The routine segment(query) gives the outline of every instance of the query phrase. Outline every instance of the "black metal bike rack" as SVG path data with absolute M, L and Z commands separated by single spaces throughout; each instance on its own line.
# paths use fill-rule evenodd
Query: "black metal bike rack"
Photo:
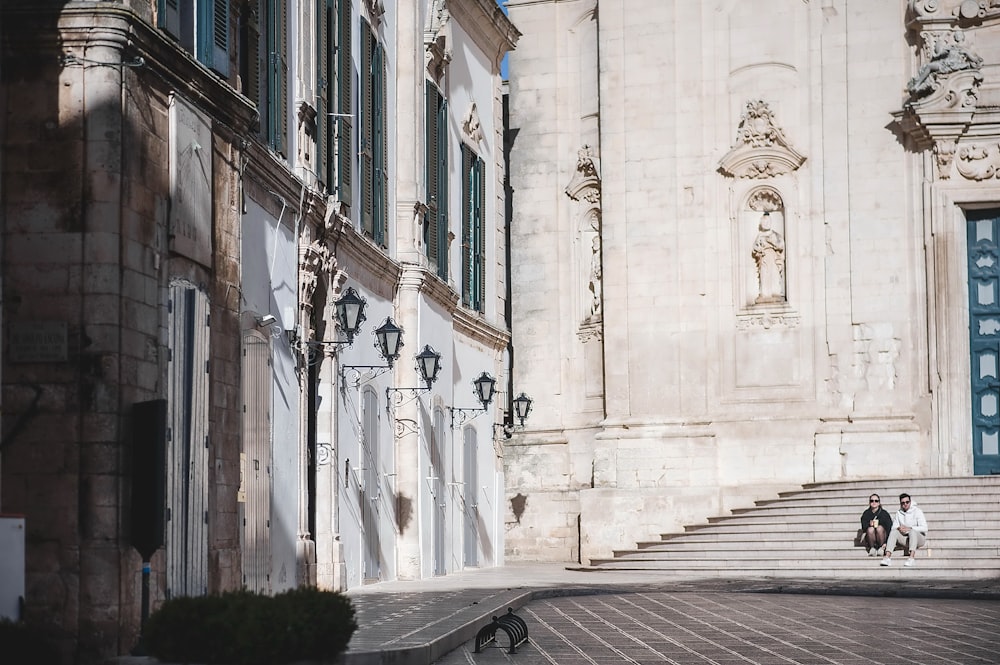
M 512 608 L 508 608 L 507 613 L 499 617 L 493 615 L 491 623 L 479 630 L 475 640 L 475 653 L 480 653 L 485 646 L 496 641 L 497 630 L 502 630 L 509 637 L 509 644 L 508 653 L 512 654 L 516 653 L 516 648 L 528 640 L 528 632 L 526 622 L 521 618 L 514 614 Z

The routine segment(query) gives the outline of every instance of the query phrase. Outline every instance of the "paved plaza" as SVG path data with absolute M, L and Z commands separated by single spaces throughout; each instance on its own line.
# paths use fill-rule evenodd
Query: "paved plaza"
M 898 577 L 876 582 L 812 579 L 671 579 L 649 571 L 579 572 L 558 564 L 517 564 L 500 568 L 463 572 L 428 580 L 387 582 L 349 591 L 357 610 L 359 627 L 344 658 L 344 665 L 477 665 L 497 663 L 559 665 L 633 663 L 655 663 L 731 665 L 949 665 L 1000 664 L 1000 577 L 984 580 L 908 580 Z M 475 653 L 476 632 L 510 607 L 528 626 L 528 641 L 509 654 L 507 634 L 499 630 L 496 642 Z
M 529 641 L 512 654 L 507 653 L 508 640 L 501 630 L 497 642 L 476 654 L 471 641 L 435 662 L 439 665 L 514 663 L 521 665 L 598 665 L 612 663 L 650 664 L 655 663 L 731 665 L 872 665 L 876 664 L 963 665 L 1000 663 L 1000 603 L 993 601 L 926 598 L 894 598 L 790 594 L 667 592 L 653 592 L 563 597 L 532 601 L 518 612 L 529 627 Z

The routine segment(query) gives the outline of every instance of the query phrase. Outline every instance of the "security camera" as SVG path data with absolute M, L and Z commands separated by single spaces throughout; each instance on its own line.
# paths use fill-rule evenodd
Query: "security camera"
M 276 318 L 273 314 L 268 314 L 261 317 L 258 322 L 260 326 L 268 326 L 276 322 Z

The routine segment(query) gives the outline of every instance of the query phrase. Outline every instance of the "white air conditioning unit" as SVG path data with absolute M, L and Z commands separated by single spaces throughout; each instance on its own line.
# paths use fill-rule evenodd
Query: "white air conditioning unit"
M 24 516 L 0 515 L 0 619 L 20 621 L 25 593 L 25 521 Z

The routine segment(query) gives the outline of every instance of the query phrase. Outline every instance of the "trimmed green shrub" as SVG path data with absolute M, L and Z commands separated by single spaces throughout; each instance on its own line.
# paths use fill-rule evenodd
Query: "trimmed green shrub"
M 343 652 L 357 627 L 354 609 L 349 599 L 342 594 L 304 587 L 272 596 L 266 596 L 245 591 L 229 592 L 218 595 L 176 598 L 167 601 L 148 618 L 143 635 L 143 643 L 147 651 L 161 661 L 210 665 L 276 665 L 302 660 L 333 662 Z
M 7 665 L 34 665 L 38 663 L 56 663 L 60 661 L 57 649 L 53 643 L 49 634 L 41 628 L 22 622 L 14 622 L 7 619 L 0 619 L 0 661 Z

